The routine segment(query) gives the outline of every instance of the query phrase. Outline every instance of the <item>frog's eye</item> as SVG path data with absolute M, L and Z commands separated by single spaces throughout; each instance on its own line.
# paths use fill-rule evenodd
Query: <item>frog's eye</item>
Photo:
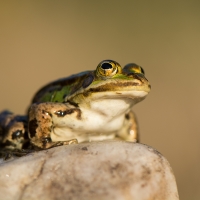
M 125 65 L 125 67 L 123 68 L 123 72 L 127 73 L 125 74 L 134 73 L 139 73 L 145 75 L 144 69 L 140 66 L 134 63 L 132 63 Z
M 120 65 L 118 65 L 120 64 L 112 60 L 105 60 L 100 63 L 99 64 L 97 67 L 96 73 L 98 77 L 99 76 L 103 78 L 108 78 L 113 76 L 118 73 L 121 73 L 122 70 Z

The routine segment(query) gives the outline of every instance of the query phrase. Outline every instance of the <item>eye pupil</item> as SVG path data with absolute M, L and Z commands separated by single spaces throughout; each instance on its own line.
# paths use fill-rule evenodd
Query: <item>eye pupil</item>
M 101 68 L 105 70 L 106 69 L 112 69 L 112 65 L 108 63 L 103 63 L 101 66 Z

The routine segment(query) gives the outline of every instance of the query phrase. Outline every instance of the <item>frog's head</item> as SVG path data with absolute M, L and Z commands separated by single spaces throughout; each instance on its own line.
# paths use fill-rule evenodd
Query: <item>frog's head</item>
M 124 105 L 128 105 L 124 107 L 132 107 L 136 103 L 144 99 L 150 91 L 150 85 L 148 81 L 145 77 L 144 70 L 139 66 L 133 63 L 128 64 L 123 69 L 117 61 L 109 60 L 105 60 L 100 62 L 97 67 L 95 71 L 88 72 L 87 76 L 84 77 L 82 81 L 82 86 L 76 91 L 72 94 L 67 97 L 68 100 L 74 103 L 81 104 L 88 104 L 91 106 L 95 105 L 96 106 L 115 107 Z

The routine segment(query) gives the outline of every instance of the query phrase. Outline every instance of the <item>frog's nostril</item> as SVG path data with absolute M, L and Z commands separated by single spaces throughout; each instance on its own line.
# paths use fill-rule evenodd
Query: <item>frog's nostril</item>
M 109 63 L 103 63 L 101 66 L 101 68 L 105 70 L 108 69 L 112 69 L 112 65 Z

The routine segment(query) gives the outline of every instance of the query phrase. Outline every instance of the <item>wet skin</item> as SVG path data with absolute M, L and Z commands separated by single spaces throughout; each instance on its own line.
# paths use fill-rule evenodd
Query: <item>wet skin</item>
M 116 138 L 134 142 L 138 142 L 138 128 L 132 108 L 135 104 L 143 100 L 150 91 L 150 85 L 144 74 L 144 70 L 139 66 L 133 63 L 128 64 L 123 68 L 116 62 L 112 60 L 103 60 L 94 71 L 87 71 L 76 74 L 69 77 L 57 80 L 45 86 L 37 92 L 34 97 L 27 116 L 18 116 L 8 111 L 4 111 L 0 113 L 0 137 L 1 147 L 8 149 L 45 149 L 57 146 L 81 142 L 107 140 Z

